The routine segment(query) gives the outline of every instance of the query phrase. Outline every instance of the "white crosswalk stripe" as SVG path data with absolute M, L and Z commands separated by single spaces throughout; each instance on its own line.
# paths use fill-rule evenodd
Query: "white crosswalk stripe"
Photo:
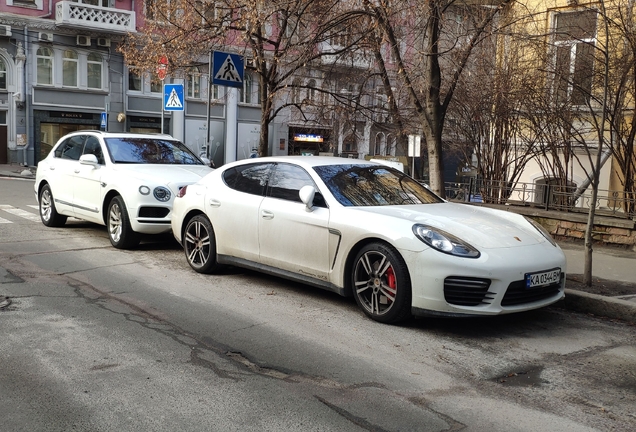
M 21 217 L 28 220 L 36 222 L 40 222 L 40 218 L 38 214 L 36 214 L 14 207 L 10 205 L 0 205 L 0 210 L 4 211 L 13 215 Z M 1 219 L 0 223 L 11 223 L 13 222 L 2 218 Z
M 28 205 L 28 207 L 35 209 L 39 211 L 39 206 L 37 205 Z
M 0 224 L 13 223 L 12 221 L 5 219 L 0 217 Z

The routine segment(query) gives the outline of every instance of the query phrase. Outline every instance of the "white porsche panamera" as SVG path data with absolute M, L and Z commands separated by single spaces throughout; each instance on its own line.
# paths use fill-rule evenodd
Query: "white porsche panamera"
M 195 182 L 212 171 L 206 162 L 197 157 L 182 143 L 168 135 L 99 132 L 94 129 L 69 133 L 60 139 L 46 158 L 38 163 L 34 188 L 43 224 L 52 227 L 64 226 L 69 216 L 107 226 L 110 242 L 114 247 L 125 249 L 136 246 L 140 240 L 140 234 L 157 234 L 171 231 L 170 222 L 172 202 L 181 187 Z
M 390 323 L 421 315 L 493 315 L 525 311 L 546 306 L 564 298 L 566 263 L 564 253 L 540 225 L 517 214 L 488 208 L 447 202 L 408 176 L 390 167 L 367 161 L 327 157 L 288 156 L 244 160 L 223 166 L 194 184 L 182 188 L 174 203 L 172 219 L 173 235 L 182 244 L 188 264 L 197 272 L 210 273 L 227 264 L 258 270 L 354 297 L 361 309 L 374 320 Z

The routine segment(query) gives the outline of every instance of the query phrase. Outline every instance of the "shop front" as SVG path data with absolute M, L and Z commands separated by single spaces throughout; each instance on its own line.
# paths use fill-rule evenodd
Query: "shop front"
M 35 164 L 45 158 L 58 140 L 65 135 L 71 132 L 79 130 L 93 130 L 100 129 L 100 124 L 101 118 L 100 113 L 93 113 L 66 111 L 48 111 L 34 110 L 34 130 L 36 139 L 34 140 L 35 156 Z

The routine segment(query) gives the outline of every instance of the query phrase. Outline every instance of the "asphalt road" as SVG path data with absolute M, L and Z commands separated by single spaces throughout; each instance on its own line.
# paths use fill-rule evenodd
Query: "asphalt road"
M 64 228 L 50 229 L 38 222 L 31 180 L 0 179 L 0 297 L 9 297 L 12 303 L 0 310 L 0 431 L 29 431 L 332 431 L 545 431 L 636 430 L 636 332 L 633 326 L 552 307 L 521 315 L 464 320 L 418 319 L 400 327 L 373 323 L 356 308 L 355 302 L 320 290 L 233 268 L 212 277 L 192 273 L 171 235 L 145 240 L 137 251 L 122 251 L 111 248 L 104 228 L 72 220 Z

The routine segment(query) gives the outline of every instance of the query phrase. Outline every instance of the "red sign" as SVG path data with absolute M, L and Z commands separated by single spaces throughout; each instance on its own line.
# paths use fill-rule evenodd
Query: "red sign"
M 167 74 L 167 70 L 168 60 L 167 56 L 163 55 L 162 55 L 159 60 L 159 64 L 158 64 L 156 72 L 160 80 L 164 80 Z

